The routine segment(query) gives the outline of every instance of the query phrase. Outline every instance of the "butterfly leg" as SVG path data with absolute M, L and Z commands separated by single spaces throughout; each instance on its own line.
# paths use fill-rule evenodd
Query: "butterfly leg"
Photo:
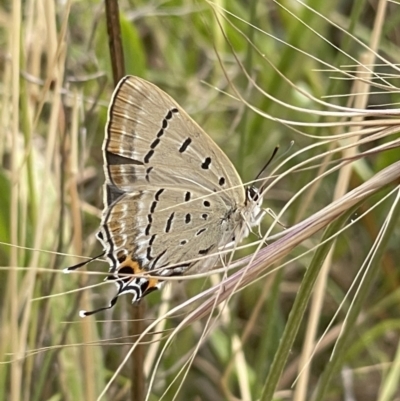
M 264 212 L 272 217 L 279 225 L 285 229 L 288 227 L 286 226 L 282 223 L 280 221 L 278 218 L 278 217 L 272 209 L 268 208 L 267 209 L 263 209 Z

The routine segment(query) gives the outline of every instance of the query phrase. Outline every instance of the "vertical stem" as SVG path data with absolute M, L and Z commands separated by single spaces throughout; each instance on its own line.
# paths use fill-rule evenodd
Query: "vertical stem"
M 15 246 L 18 245 L 18 189 L 19 185 L 17 160 L 19 128 L 19 96 L 20 52 L 20 38 L 21 1 L 14 0 L 12 8 L 12 44 L 11 48 L 12 56 L 12 137 L 11 151 L 12 153 L 11 162 L 11 194 L 10 217 L 10 240 L 11 244 L 10 253 L 10 264 L 11 268 L 9 274 L 10 301 L 10 331 L 12 334 L 12 342 L 11 346 L 13 357 L 13 361 L 11 367 L 11 387 L 10 389 L 11 401 L 19 401 L 21 392 L 21 369 L 22 365 L 19 359 L 19 335 L 18 318 L 19 306 L 18 277 L 16 268 L 18 264 L 18 252 Z
M 131 379 L 132 383 L 131 398 L 132 401 L 139 401 L 144 400 L 145 396 L 145 389 L 144 372 L 143 368 L 145 356 L 144 353 L 144 346 L 139 344 L 138 344 L 134 351 L 132 355 L 132 375 Z M 132 321 L 130 330 L 133 337 L 133 342 L 143 332 L 144 328 L 144 322 L 143 318 L 145 311 L 145 302 L 141 301 L 138 305 L 132 307 Z
M 116 86 L 118 82 L 125 74 L 124 56 L 122 42 L 120 25 L 119 20 L 119 9 L 117 0 L 106 0 L 105 3 L 106 8 L 107 28 L 109 40 L 109 45 L 114 84 Z M 132 377 L 131 381 L 132 385 L 131 397 L 132 401 L 140 401 L 144 399 L 144 385 L 145 381 L 143 368 L 144 358 L 144 349 L 142 345 L 138 345 L 135 350 L 132 356 Z M 132 313 L 132 322 L 130 326 L 130 333 L 133 338 L 142 333 L 143 329 L 143 318 L 145 314 L 145 303 L 141 302 L 137 307 L 131 307 Z

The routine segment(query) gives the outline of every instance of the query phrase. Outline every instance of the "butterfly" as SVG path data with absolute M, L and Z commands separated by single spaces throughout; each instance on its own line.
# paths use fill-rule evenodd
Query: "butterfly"
M 153 291 L 161 288 L 164 282 L 163 277 L 178 276 L 211 269 L 218 261 L 220 251 L 235 245 L 248 235 L 252 226 L 259 225 L 265 213 L 262 207 L 263 199 L 257 187 L 249 186 L 245 188 L 233 164 L 218 146 L 186 112 L 170 96 L 153 84 L 135 76 L 125 76 L 116 87 L 109 106 L 103 150 L 105 182 L 103 190 L 104 206 L 100 229 L 97 236 L 103 247 L 110 268 L 107 280 L 113 280 L 119 289 L 108 306 L 92 311 L 81 311 L 83 317 L 114 306 L 119 296 L 132 293 L 132 303 L 136 302 Z M 66 269 L 71 271 L 89 262 L 84 262 Z

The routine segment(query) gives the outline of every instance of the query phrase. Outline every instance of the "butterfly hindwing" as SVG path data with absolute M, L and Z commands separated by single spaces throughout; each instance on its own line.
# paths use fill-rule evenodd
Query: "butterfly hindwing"
M 203 198 L 195 187 L 184 188 L 154 187 L 149 185 L 144 189 L 121 194 L 105 211 L 99 236 L 111 265 L 111 273 L 116 270 L 120 262 L 128 256 L 133 260 L 139 261 L 142 269 L 161 275 L 168 275 L 174 273 L 203 270 L 215 264 L 219 247 L 233 240 L 233 234 L 238 222 L 232 219 L 231 211 L 220 197 L 213 194 Z

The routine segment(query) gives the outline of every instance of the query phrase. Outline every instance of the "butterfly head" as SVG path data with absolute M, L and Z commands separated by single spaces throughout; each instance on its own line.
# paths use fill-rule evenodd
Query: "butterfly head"
M 262 209 L 263 197 L 260 193 L 259 189 L 254 186 L 250 186 L 246 188 L 246 208 L 248 211 L 248 224 L 251 226 L 258 226 L 266 212 Z

